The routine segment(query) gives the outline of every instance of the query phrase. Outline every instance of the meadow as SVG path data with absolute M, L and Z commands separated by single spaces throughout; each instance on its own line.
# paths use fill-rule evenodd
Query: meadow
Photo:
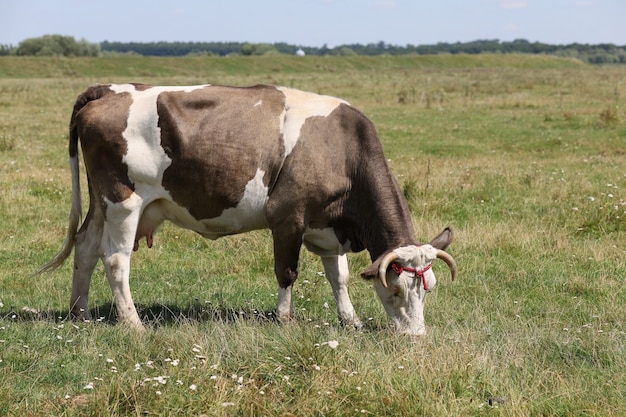
M 159 416 L 182 415 L 233 416 L 475 416 L 621 416 L 626 414 L 626 70 L 626 66 L 593 66 L 570 60 L 539 56 L 507 55 L 392 57 L 211 57 L 155 58 L 129 57 L 68 59 L 1 57 L 0 66 L 0 416 Z M 455 241 L 449 250 L 459 264 L 459 278 L 451 283 L 445 264 L 435 264 L 439 282 L 426 301 L 427 336 L 416 338 L 394 335 L 372 286 L 358 276 L 369 264 L 368 253 L 350 255 L 352 301 L 365 324 L 361 331 L 339 326 L 334 301 L 319 259 L 302 250 L 300 276 L 295 286 L 297 322 L 282 326 L 274 320 L 277 292 L 269 232 L 261 231 L 212 241 L 166 224 L 156 236 L 153 249 L 142 248 L 133 255 L 131 277 L 132 294 L 149 331 L 140 334 L 118 325 L 101 263 L 92 279 L 90 303 L 94 322 L 73 322 L 67 318 L 72 260 L 51 275 L 31 276 L 58 251 L 65 235 L 71 190 L 67 153 L 67 126 L 75 97 L 90 84 L 128 81 L 158 84 L 277 84 L 342 97 L 366 113 L 376 124 L 391 167 L 409 202 L 418 239 L 428 240 L 448 224 L 455 228 Z

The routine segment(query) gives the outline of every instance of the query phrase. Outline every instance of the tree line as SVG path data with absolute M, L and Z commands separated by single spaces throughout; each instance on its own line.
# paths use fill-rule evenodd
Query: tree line
M 500 54 L 518 53 L 535 54 L 546 54 L 574 58 L 594 64 L 615 63 L 626 64 L 626 45 L 622 46 L 611 44 L 584 44 L 576 43 L 564 45 L 555 45 L 519 39 L 513 41 L 487 40 L 478 40 L 469 42 L 441 43 L 426 45 L 394 45 L 383 42 L 364 44 L 346 44 L 330 48 L 326 45 L 319 47 L 312 47 L 283 43 L 201 42 L 114 42 L 90 43 L 83 39 L 77 41 L 72 36 L 54 35 L 45 35 L 38 38 L 32 38 L 21 41 L 17 47 L 0 44 L 0 55 L 37 56 L 93 56 L 127 54 L 134 54 L 146 56 L 167 56 L 212 55 L 220 56 L 237 55 L 305 54 L 322 56 L 327 55 L 394 55 L 469 54 L 491 53 Z
M 99 44 L 90 43 L 83 39 L 77 41 L 74 37 L 54 34 L 55 35 L 46 35 L 36 38 L 31 38 L 24 40 L 16 47 L 9 45 L 0 44 L 0 55 L 37 56 L 98 56 L 102 53 Z

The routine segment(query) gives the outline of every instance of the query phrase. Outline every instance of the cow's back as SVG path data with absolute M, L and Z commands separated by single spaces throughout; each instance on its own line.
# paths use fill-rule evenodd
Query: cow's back
M 163 93 L 158 97 L 157 105 L 162 147 L 172 163 L 164 173 L 163 185 L 177 204 L 188 208 L 192 215 L 198 219 L 210 219 L 218 216 L 225 210 L 236 206 L 242 201 L 247 187 L 255 178 L 262 181 L 262 187 L 271 188 L 282 165 L 285 153 L 281 133 L 281 127 L 284 116 L 284 95 L 274 87 L 261 86 L 242 88 L 211 86 L 190 93 L 170 92 Z

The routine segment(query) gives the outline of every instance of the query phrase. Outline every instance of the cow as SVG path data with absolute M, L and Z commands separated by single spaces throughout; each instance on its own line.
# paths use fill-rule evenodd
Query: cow
M 425 334 L 424 298 L 437 282 L 430 265 L 437 257 L 447 263 L 453 279 L 458 271 L 453 257 L 445 251 L 453 238 L 452 229 L 446 228 L 427 245 L 417 242 L 406 199 L 389 169 L 375 126 L 365 115 L 342 99 L 282 87 L 263 85 L 240 87 L 213 85 L 181 86 L 152 86 L 141 84 L 105 84 L 90 86 L 76 100 L 69 125 L 69 160 L 73 185 L 68 229 L 61 251 L 37 273 L 58 269 L 74 250 L 74 265 L 69 314 L 76 319 L 90 320 L 88 301 L 90 279 L 98 259 L 102 260 L 120 322 L 144 328 L 132 298 L 129 283 L 131 254 L 144 238 L 149 248 L 159 226 L 166 220 L 210 239 L 261 229 L 270 229 L 273 241 L 274 270 L 278 283 L 277 316 L 281 322 L 293 319 L 292 289 L 297 276 L 301 245 L 320 257 L 336 302 L 340 323 L 361 328 L 362 323 L 355 311 L 347 291 L 349 273 L 346 253 L 367 250 L 373 263 L 360 276 L 372 282 L 396 332 L 414 335 Z M 89 190 L 89 208 L 82 225 L 78 143 L 82 149 Z

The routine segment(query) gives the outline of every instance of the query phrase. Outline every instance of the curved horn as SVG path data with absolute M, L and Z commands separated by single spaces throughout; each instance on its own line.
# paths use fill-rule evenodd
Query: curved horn
M 451 255 L 444 251 L 439 249 L 437 249 L 437 258 L 438 258 L 444 261 L 448 266 L 451 272 L 451 279 L 454 280 L 457 274 L 457 268 L 456 263 Z
M 399 258 L 398 254 L 392 250 L 382 258 L 379 268 L 379 278 L 383 286 L 386 288 L 388 287 L 386 280 L 386 273 L 388 268 L 390 264 Z

